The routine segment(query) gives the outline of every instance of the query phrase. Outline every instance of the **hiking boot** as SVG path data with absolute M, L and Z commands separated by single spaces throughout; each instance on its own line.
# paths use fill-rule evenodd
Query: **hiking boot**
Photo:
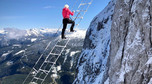
M 65 35 L 64 37 L 63 35 L 62 39 L 66 39 Z
M 75 30 L 70 30 L 70 32 L 75 32 Z

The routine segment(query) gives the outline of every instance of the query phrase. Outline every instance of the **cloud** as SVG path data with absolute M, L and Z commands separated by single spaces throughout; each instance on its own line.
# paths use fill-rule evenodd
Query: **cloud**
M 42 7 L 45 9 L 57 8 L 54 6 L 44 6 L 46 7 Z
M 12 28 L 4 28 L 5 32 L 7 32 L 6 37 L 8 39 L 18 39 L 24 36 L 25 36 L 26 32 L 27 31 L 23 30 Z

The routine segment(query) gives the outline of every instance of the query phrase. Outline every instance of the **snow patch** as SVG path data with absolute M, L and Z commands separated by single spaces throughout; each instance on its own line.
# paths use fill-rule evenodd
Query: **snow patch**
M 56 67 L 53 67 L 53 68 L 52 72 L 54 73 L 58 73 L 56 72 L 61 70 L 61 65 L 60 65 Z
M 75 54 L 81 52 L 79 51 L 73 51 L 70 53 L 70 57 L 74 56 Z
M 31 42 L 35 42 L 37 39 L 38 38 L 33 38 L 32 37 Z
M 103 83 L 105 84 L 109 84 L 109 78 Z
M 22 50 L 18 52 L 13 55 L 16 55 L 20 54 L 26 51 L 24 50 Z
M 123 47 L 123 43 L 122 43 L 119 48 L 119 50 L 118 50 L 114 60 L 114 63 L 116 63 L 116 61 L 121 59 Z
M 52 69 L 53 75 L 52 73 L 51 77 L 56 79 L 57 78 L 58 78 L 57 72 L 61 70 L 61 65 L 60 65 L 56 67 L 53 67 L 53 71 Z
M 152 64 L 152 57 L 147 61 L 146 65 L 148 65 Z
M 9 51 L 6 53 L 2 54 L 2 56 L 0 57 L 5 57 L 11 53 L 13 51 Z
M 32 45 L 27 45 L 28 47 Z
M 70 51 L 70 49 L 66 49 L 66 51 L 63 64 L 66 62 L 67 58 L 68 55 L 67 55 Z
M 117 82 L 124 82 L 124 77 L 125 73 L 122 69 L 120 72 L 121 72 L 119 78 Z
M 20 47 L 21 49 L 21 44 L 15 44 L 12 46 L 16 47 Z
M 57 29 L 51 29 L 45 28 L 47 29 L 41 29 L 40 32 L 43 33 L 56 33 L 57 31 Z
M 85 38 L 86 32 L 86 30 L 82 30 L 76 29 L 76 32 L 71 32 L 67 33 L 67 37 L 74 38 L 83 38 L 81 39 Z
M 56 67 L 58 72 L 59 71 L 61 70 L 61 69 L 61 65 Z
M 148 84 L 152 84 L 152 78 L 151 78 Z
M 58 75 L 56 74 L 52 74 L 51 77 L 56 79 L 57 77 L 58 79 Z
M 12 65 L 13 63 L 13 61 L 9 61 L 5 64 L 8 66 Z
M 41 36 L 39 30 L 37 29 L 29 29 L 31 30 L 26 30 L 26 32 L 25 36 L 29 36 L 33 35 L 37 36 Z

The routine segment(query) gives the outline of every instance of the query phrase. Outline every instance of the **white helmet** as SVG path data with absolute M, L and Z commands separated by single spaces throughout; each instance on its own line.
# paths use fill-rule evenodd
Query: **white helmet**
M 68 8 L 69 8 L 69 5 L 67 4 L 63 7 Z

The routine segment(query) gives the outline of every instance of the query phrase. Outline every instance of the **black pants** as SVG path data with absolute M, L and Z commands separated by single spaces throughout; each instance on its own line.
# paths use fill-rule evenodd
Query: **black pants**
M 63 26 L 62 33 L 62 37 L 64 37 L 64 34 L 68 23 L 72 24 L 70 28 L 70 31 L 74 31 L 73 30 L 75 23 L 75 22 L 67 18 L 64 18 L 63 21 Z

